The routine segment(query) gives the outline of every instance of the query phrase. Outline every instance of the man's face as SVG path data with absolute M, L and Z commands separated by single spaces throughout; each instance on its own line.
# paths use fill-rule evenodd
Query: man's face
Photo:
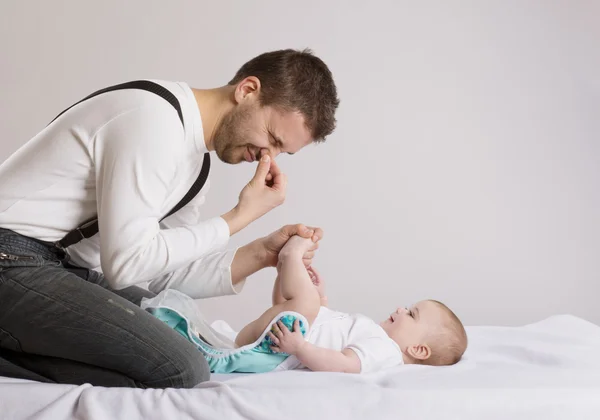
M 270 106 L 262 107 L 255 101 L 239 104 L 224 116 L 214 134 L 214 145 L 217 156 L 225 163 L 236 164 L 244 161 L 251 162 L 258 160 L 261 155 L 261 149 L 267 151 L 273 159 L 280 153 L 293 154 L 312 142 L 310 132 L 304 123 L 304 119 L 299 112 L 279 111 Z

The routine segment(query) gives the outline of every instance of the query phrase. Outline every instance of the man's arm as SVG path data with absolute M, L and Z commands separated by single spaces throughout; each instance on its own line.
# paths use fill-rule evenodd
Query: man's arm
M 319 228 L 308 227 L 302 224 L 297 224 L 293 225 L 287 225 L 267 236 L 256 240 L 238 249 L 231 265 L 231 270 L 232 284 L 235 285 L 242 281 L 247 277 L 264 268 L 277 266 L 278 253 L 291 236 L 298 235 L 305 238 L 312 238 L 314 245 L 304 254 L 303 259 L 305 265 L 310 266 L 313 257 L 318 247 L 318 243 L 323 236 L 323 231 Z
M 101 266 L 107 280 L 113 288 L 119 289 L 156 278 L 186 266 L 190 262 L 198 259 L 225 246 L 229 238 L 229 227 L 222 218 L 213 218 L 197 225 L 161 230 L 159 224 L 165 202 L 169 196 L 177 173 L 179 150 L 177 141 L 165 142 L 165 138 L 183 138 L 183 129 L 177 115 L 169 104 L 157 98 L 157 102 L 120 114 L 96 132 L 95 150 L 96 190 L 101 252 Z M 149 124 L 148 121 L 160 121 L 160 124 Z
M 305 266 L 310 264 L 315 251 L 318 247 L 318 242 L 323 236 L 323 231 L 319 228 L 308 228 L 301 224 L 287 225 L 267 236 L 253 241 L 248 244 L 237 249 L 214 253 L 198 259 L 184 267 L 155 278 L 149 283 L 149 289 L 157 293 L 169 287 L 180 291 L 195 299 L 235 294 L 240 292 L 247 277 L 266 267 L 271 267 L 276 264 L 278 252 L 292 235 L 298 235 L 308 238 L 312 237 L 317 242 L 304 256 Z
M 236 253 L 231 265 L 231 281 L 234 286 L 243 281 L 249 276 L 267 267 L 267 262 L 264 253 L 264 249 L 261 245 L 260 241 L 254 241 L 237 249 Z

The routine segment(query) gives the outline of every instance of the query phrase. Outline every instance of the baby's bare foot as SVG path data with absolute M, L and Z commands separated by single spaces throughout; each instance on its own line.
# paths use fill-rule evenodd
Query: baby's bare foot
M 305 253 L 314 245 L 312 239 L 308 239 L 300 237 L 301 236 L 293 235 L 287 242 L 283 247 L 279 253 L 279 260 L 291 257 L 294 258 L 302 258 Z

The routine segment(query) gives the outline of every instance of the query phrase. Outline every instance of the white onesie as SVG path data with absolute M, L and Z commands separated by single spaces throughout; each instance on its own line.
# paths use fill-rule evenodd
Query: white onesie
M 361 361 L 361 373 L 370 372 L 403 364 L 402 352 L 399 347 L 387 334 L 382 327 L 369 318 L 359 314 L 350 314 L 334 311 L 326 307 L 321 307 L 318 315 L 308 333 L 307 340 L 316 346 L 340 351 L 348 347 L 355 352 Z M 295 356 L 291 356 L 274 370 L 283 370 L 298 369 L 304 367 Z

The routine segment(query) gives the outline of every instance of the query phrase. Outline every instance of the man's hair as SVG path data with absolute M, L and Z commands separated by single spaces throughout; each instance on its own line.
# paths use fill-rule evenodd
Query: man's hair
M 287 49 L 264 53 L 250 60 L 241 67 L 228 85 L 235 85 L 247 77 L 252 76 L 257 77 L 261 83 L 261 91 L 259 99 L 262 106 L 272 106 L 283 111 L 297 111 L 302 115 L 314 141 L 324 141 L 326 137 L 334 131 L 336 123 L 335 112 L 339 104 L 336 87 L 331 72 L 325 63 L 308 49 L 301 51 Z
M 436 331 L 432 332 L 428 339 L 428 344 L 432 352 L 430 357 L 422 362 L 422 364 L 436 366 L 453 365 L 459 361 L 467 348 L 468 341 L 466 332 L 462 323 L 452 310 L 442 303 L 434 300 L 429 301 L 436 304 L 443 311 L 445 315 L 441 324 Z

